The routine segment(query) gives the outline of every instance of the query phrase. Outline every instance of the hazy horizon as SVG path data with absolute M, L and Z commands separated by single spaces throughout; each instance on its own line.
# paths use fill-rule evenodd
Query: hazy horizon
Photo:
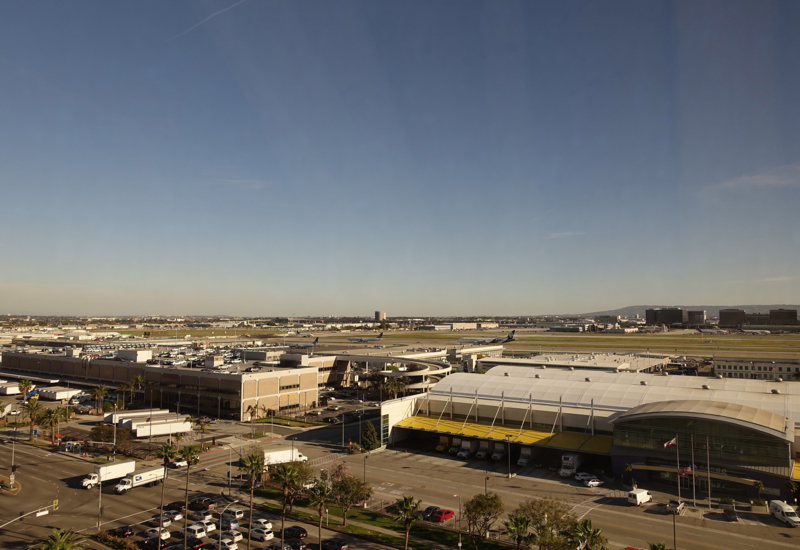
M 591 312 L 648 303 L 800 303 L 800 236 L 795 229 L 800 187 L 800 2 L 488 2 L 344 2 L 196 1 L 118 3 L 95 1 L 78 4 L 49 1 L 0 4 L 0 62 L 3 68 L 0 138 L 0 308 L 30 314 L 111 316 L 123 312 L 227 311 L 231 315 L 307 316 L 310 312 L 367 316 L 379 308 L 393 315 L 534 315 L 536 311 Z

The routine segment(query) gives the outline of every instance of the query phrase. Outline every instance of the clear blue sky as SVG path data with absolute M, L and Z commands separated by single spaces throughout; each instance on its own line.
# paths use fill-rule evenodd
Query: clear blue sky
M 593 311 L 637 304 L 797 303 L 800 299 L 800 32 L 800 2 L 665 2 L 243 1 L 62 2 L 33 1 L 0 3 L 0 308 L 3 312 L 69 314 L 369 315 L 378 308 L 391 315 L 520 314 Z

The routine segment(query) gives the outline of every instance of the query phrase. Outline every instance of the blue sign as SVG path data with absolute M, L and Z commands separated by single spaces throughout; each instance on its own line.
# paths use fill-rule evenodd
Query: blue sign
M 33 433 L 35 437 L 36 436 L 38 435 L 38 429 L 34 429 Z

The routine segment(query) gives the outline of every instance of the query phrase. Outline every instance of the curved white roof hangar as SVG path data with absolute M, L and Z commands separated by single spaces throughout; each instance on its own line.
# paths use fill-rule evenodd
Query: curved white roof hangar
M 800 384 L 758 380 L 720 379 L 688 376 L 662 376 L 628 373 L 590 373 L 575 371 L 535 370 L 524 367 L 510 367 L 491 375 L 496 368 L 485 374 L 457 373 L 444 378 L 431 391 L 431 397 L 448 398 L 452 392 L 453 398 L 474 399 L 476 394 L 480 400 L 504 401 L 509 405 L 516 403 L 526 406 L 530 403 L 558 408 L 560 402 L 566 407 L 588 409 L 593 406 L 596 412 L 602 411 L 622 413 L 648 403 L 688 400 L 730 403 L 767 411 L 787 418 L 791 427 L 800 417 Z

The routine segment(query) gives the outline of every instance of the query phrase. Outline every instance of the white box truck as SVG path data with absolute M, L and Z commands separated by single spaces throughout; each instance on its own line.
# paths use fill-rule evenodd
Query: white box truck
M 479 444 L 478 440 L 463 440 L 461 446 L 461 447 L 457 454 L 457 458 L 465 459 L 471 456 L 477 451 Z
M 490 459 L 495 460 L 501 460 L 506 458 L 506 454 L 507 448 L 505 443 L 499 442 L 494 445 L 494 449 Z
M 480 441 L 479 448 L 476 454 L 476 458 L 481 459 L 485 459 L 489 457 L 491 453 L 490 450 L 490 446 L 489 442 L 485 441 Z
M 274 465 L 291 462 L 305 462 L 309 459 L 297 450 L 290 447 L 270 447 L 264 451 L 265 466 Z
M 157 466 L 135 471 L 130 475 L 122 479 L 114 488 L 115 493 L 120 494 L 124 494 L 136 487 L 145 485 L 152 486 L 162 482 L 165 476 L 165 472 L 163 466 Z
M 530 465 L 532 455 L 531 448 L 527 447 L 522 447 L 520 457 L 518 460 L 517 465 L 522 467 Z
M 581 454 L 573 453 L 569 453 L 562 455 L 562 465 L 559 471 L 559 476 L 566 478 L 573 476 L 581 465 L 583 461 L 583 457 Z
M 91 489 L 102 481 L 112 480 L 121 478 L 135 471 L 135 461 L 128 461 L 126 462 L 120 462 L 104 465 L 95 465 L 94 472 L 89 474 L 82 481 L 82 486 L 87 489 Z
M 640 505 L 648 502 L 652 502 L 653 499 L 651 494 L 649 491 L 642 489 L 633 489 L 628 492 L 628 503 L 633 505 L 640 506 Z

